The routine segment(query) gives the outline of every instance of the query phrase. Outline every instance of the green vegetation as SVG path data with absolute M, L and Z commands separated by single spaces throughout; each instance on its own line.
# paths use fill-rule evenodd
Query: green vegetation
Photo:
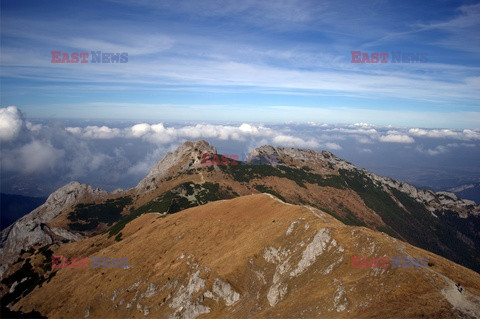
M 337 217 L 335 217 L 344 223 L 344 224 L 352 226 L 363 226 L 365 225 L 361 220 L 357 219 L 353 212 L 351 211 L 341 203 L 339 203 L 339 207 L 345 215 L 339 216 L 336 213 Z
M 189 182 L 185 182 L 166 192 L 155 199 L 141 206 L 136 209 L 132 209 L 128 215 L 122 217 L 118 223 L 106 230 L 110 237 L 119 234 L 125 225 L 142 214 L 154 212 L 172 214 L 191 207 L 205 204 L 212 201 L 213 201 L 235 197 L 231 190 L 225 189 L 221 189 L 218 183 L 205 182 L 204 184 L 196 184 Z M 186 197 L 193 197 L 195 198 L 191 201 Z
M 267 193 L 271 194 L 275 196 L 281 200 L 285 202 L 286 202 L 285 198 L 275 191 L 270 187 L 265 185 L 254 185 L 254 188 L 263 193 Z
M 480 249 L 480 221 L 479 217 L 469 216 L 466 218 L 459 218 L 457 213 L 448 210 L 443 212 L 435 212 L 438 217 L 434 226 L 441 239 L 441 243 L 450 249 L 451 255 L 443 255 L 452 260 L 476 271 L 480 273 L 480 258 L 477 256 Z M 473 240 L 467 240 L 463 241 L 459 238 L 464 237 L 466 235 Z
M 15 318 L 19 319 L 23 318 L 27 319 L 38 318 L 42 318 L 46 319 L 47 317 L 41 315 L 38 311 L 34 311 L 25 313 L 20 311 L 13 311 L 8 308 L 2 302 L 1 309 L 1 317 L 4 318 Z
M 122 234 L 120 231 L 115 238 L 115 242 L 116 241 L 118 242 L 122 240 Z
M 436 212 L 437 218 L 432 215 L 423 205 L 407 194 L 394 188 L 388 189 L 395 198 L 403 205 L 404 209 L 393 200 L 390 194 L 380 186 L 375 185 L 373 181 L 362 171 L 352 171 L 340 170 L 340 175 L 347 185 L 361 196 L 367 206 L 379 214 L 389 228 L 380 229 L 390 235 L 402 238 L 412 244 L 450 259 L 477 271 L 480 271 L 480 264 L 477 258 L 479 246 L 465 244 L 459 237 L 460 232 L 475 240 L 478 244 L 480 237 L 480 221 L 476 218 L 471 217 L 463 219 L 458 217 L 456 212 Z
M 319 209 L 334 217 L 343 223 L 347 225 L 354 226 L 363 226 L 365 225 L 361 220 L 357 219 L 353 213 L 346 208 L 340 206 L 340 207 L 343 211 L 347 213 L 345 216 L 341 215 L 338 214 L 324 207 L 313 205 L 315 206 Z
M 115 199 L 109 199 L 103 203 L 97 204 L 92 203 L 90 204 L 80 204 L 76 205 L 73 212 L 68 215 L 68 219 L 73 222 L 68 225 L 72 230 L 81 231 L 87 231 L 95 229 L 100 223 L 106 223 L 108 226 L 117 221 L 121 218 L 121 214 L 124 208 L 132 202 L 131 197 L 127 196 Z
M 392 229 L 387 226 L 388 227 L 379 227 L 378 230 L 379 231 L 383 232 L 387 234 L 392 237 L 399 239 L 400 239 L 398 234 L 393 231 Z
M 48 244 L 36 250 L 31 246 L 28 251 L 21 250 L 21 255 L 28 253 L 30 255 L 25 260 L 21 258 L 13 265 L 10 267 L 18 267 L 19 262 L 21 264 L 20 268 L 8 276 L 4 277 L 1 282 L 8 287 L 7 292 L 1 297 L 2 313 L 2 317 L 8 313 L 17 318 L 44 318 L 37 312 L 21 313 L 23 312 L 11 312 L 5 307 L 9 304 L 18 302 L 23 297 L 29 294 L 35 287 L 40 286 L 40 288 L 45 281 L 49 282 L 58 272 L 52 271 L 51 257 L 52 259 L 53 252 L 50 248 L 53 244 Z M 42 255 L 44 257 L 41 264 L 32 264 L 30 260 L 38 260 L 38 255 Z M 10 289 L 14 283 L 16 283 L 12 293 Z M 45 275 L 41 275 L 38 271 L 42 269 Z
M 347 185 L 353 190 L 358 193 L 368 207 L 379 214 L 385 222 L 392 230 L 384 229 L 383 231 L 389 234 L 397 233 L 410 242 L 421 247 L 430 246 L 435 242 L 435 238 L 428 238 L 424 235 L 425 229 L 425 223 L 427 219 L 430 220 L 431 215 L 426 211 L 425 207 L 407 195 L 394 189 L 389 189 L 393 194 L 410 212 L 410 214 L 401 208 L 381 186 L 374 184 L 373 180 L 367 176 L 364 172 L 356 170 L 340 170 L 340 175 Z
M 31 292 L 37 285 L 41 285 L 46 279 L 44 276 L 40 276 L 33 268 L 29 261 L 26 261 L 22 266 L 22 267 L 8 277 L 4 278 L 1 282 L 9 287 L 11 287 L 13 283 L 17 282 L 15 289 L 11 293 L 9 292 L 2 297 L 2 304 L 7 305 L 11 302 L 16 303 L 21 297 L 25 296 Z M 21 281 L 26 278 L 23 282 Z
M 53 251 L 49 248 L 51 245 L 51 243 L 40 248 L 38 251 L 40 253 L 45 257 L 45 260 L 41 267 L 45 271 L 51 271 L 51 260 L 53 253 Z
M 327 186 L 341 189 L 345 188 L 345 185 L 339 176 L 333 175 L 324 178 L 324 177 L 318 174 L 308 172 L 302 169 L 281 165 L 246 165 L 242 162 L 238 161 L 239 165 L 229 166 L 222 165 L 218 166 L 223 172 L 230 175 L 235 180 L 241 182 L 248 182 L 256 178 L 260 178 L 272 176 L 289 179 L 296 182 L 301 188 L 306 188 L 305 182 L 325 187 Z

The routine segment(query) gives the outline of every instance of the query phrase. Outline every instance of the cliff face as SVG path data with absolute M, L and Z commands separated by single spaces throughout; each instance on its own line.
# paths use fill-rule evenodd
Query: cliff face
M 18 255 L 23 248 L 25 250 L 34 245 L 41 245 L 50 244 L 54 242 L 71 241 L 79 240 L 83 237 L 64 229 L 58 228 L 50 228 L 47 224 L 65 210 L 70 208 L 81 199 L 88 198 L 93 199 L 97 199 L 105 197 L 107 193 L 97 189 L 93 189 L 89 186 L 76 182 L 72 182 L 62 187 L 50 195 L 45 203 L 21 218 L 9 227 L 2 231 L 0 251 L 2 267 L 2 274 L 5 269 L 7 264 L 13 261 Z
M 183 173 L 191 169 L 198 169 L 202 167 L 201 162 L 201 157 L 203 153 L 218 153 L 215 147 L 211 146 L 205 141 L 197 141 L 195 142 L 185 142 L 174 151 L 168 153 L 160 160 L 156 163 L 146 177 L 142 180 L 139 183 L 135 188 L 135 192 L 138 194 L 143 195 L 156 189 L 159 183 L 162 179 L 171 178 Z

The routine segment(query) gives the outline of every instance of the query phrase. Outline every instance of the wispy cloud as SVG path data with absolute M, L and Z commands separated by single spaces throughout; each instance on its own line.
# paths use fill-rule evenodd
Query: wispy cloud
M 297 114 L 308 108 L 321 112 L 327 107 L 339 117 L 344 116 L 342 108 L 346 107 L 361 115 L 360 109 L 375 112 L 395 110 L 399 113 L 413 114 L 412 118 L 422 118 L 424 127 L 445 127 L 442 121 L 435 121 L 435 117 L 421 117 L 424 112 L 452 113 L 469 111 L 474 115 L 463 121 L 457 116 L 451 127 L 479 127 L 479 92 L 480 86 L 478 60 L 478 38 L 479 4 L 454 6 L 449 3 L 429 8 L 429 17 L 420 14 L 424 4 L 409 2 L 381 1 L 370 3 L 351 2 L 286 0 L 273 2 L 245 1 L 178 1 L 173 4 L 165 1 L 117 1 L 95 3 L 109 8 L 109 15 L 100 20 L 94 4 L 87 1 L 75 9 L 76 16 L 63 15 L 20 8 L 13 2 L 5 5 L 2 26 L 2 97 L 6 104 L 25 105 L 27 111 L 34 111 L 40 106 L 59 103 L 88 105 L 100 100 L 109 103 L 141 102 L 147 104 L 173 104 L 196 105 L 219 104 L 226 106 L 246 105 L 267 116 L 267 121 L 276 118 L 265 109 L 281 102 L 296 109 Z M 97 50 L 105 52 L 129 52 L 129 62 L 122 64 L 50 64 L 52 50 L 60 50 L 67 53 Z M 393 50 L 428 53 L 429 63 L 351 64 L 350 50 L 366 50 L 370 52 L 389 52 Z M 245 112 L 237 111 L 234 118 L 247 121 Z M 365 121 L 360 116 L 355 119 L 346 118 L 343 122 Z M 179 110 L 171 114 L 181 119 L 184 114 Z M 129 117 L 136 115 L 133 107 L 129 112 Z M 383 125 L 387 122 L 391 117 L 383 117 Z M 78 110 L 68 109 L 73 115 Z

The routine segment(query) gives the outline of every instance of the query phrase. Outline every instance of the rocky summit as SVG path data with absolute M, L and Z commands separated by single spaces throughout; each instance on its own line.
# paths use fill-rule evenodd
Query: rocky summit
M 109 193 L 74 182 L 51 194 L 46 203 L 22 218 L 2 232 L 2 279 L 1 283 L 2 317 L 22 315 L 55 318 L 210 318 L 475 318 L 480 317 L 480 207 L 471 201 L 461 199 L 452 193 L 424 190 L 360 169 L 328 152 L 266 146 L 253 150 L 252 155 L 265 156 L 275 155 L 279 162 L 274 165 L 202 165 L 202 153 L 217 153 L 216 148 L 203 141 L 185 143 L 156 163 L 148 175 L 133 189 Z

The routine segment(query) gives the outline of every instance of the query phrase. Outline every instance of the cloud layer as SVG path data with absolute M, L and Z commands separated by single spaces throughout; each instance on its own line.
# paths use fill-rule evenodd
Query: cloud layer
M 50 191 L 72 180 L 78 180 L 111 190 L 120 187 L 133 187 L 166 152 L 175 149 L 182 141 L 204 139 L 216 146 L 222 152 L 232 154 L 243 154 L 255 147 L 267 144 L 277 146 L 329 150 L 348 160 L 367 157 L 376 162 L 387 154 L 407 154 L 416 158 L 449 156 L 454 151 L 468 150 L 469 157 L 479 153 L 480 130 L 460 130 L 380 127 L 365 123 L 338 125 L 322 123 L 270 125 L 251 123 L 245 123 L 237 125 L 225 125 L 204 123 L 190 124 L 140 123 L 125 123 L 94 125 L 84 124 L 84 121 L 76 121 L 77 125 L 66 125 L 59 121 L 33 122 L 28 121 L 16 106 L 0 108 L 0 136 L 2 141 L 0 158 L 2 174 L 2 188 L 17 191 L 28 188 L 28 184 L 36 185 L 37 190 L 46 189 Z

